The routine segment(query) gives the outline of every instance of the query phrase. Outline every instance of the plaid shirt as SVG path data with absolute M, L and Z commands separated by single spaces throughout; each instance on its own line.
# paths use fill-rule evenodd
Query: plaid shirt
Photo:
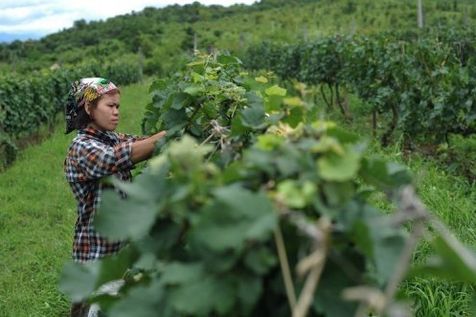
M 132 177 L 130 170 L 134 167 L 131 158 L 131 143 L 140 138 L 134 136 L 108 131 L 101 131 L 91 128 L 87 128 L 78 131 L 69 148 L 64 164 L 66 178 L 70 185 L 78 204 L 77 210 L 78 216 L 75 226 L 72 260 L 83 262 L 94 260 L 118 252 L 122 245 L 122 241 L 111 241 L 101 236 L 94 230 L 93 223 L 94 214 L 98 207 L 101 199 L 101 193 L 105 185 L 100 182 L 100 178 L 113 175 L 124 181 L 130 181 Z

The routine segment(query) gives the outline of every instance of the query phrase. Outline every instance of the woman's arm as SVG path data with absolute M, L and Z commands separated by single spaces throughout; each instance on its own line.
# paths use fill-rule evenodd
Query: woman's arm
M 133 165 L 150 157 L 154 151 L 155 143 L 160 139 L 165 136 L 166 132 L 162 131 L 142 140 L 134 141 L 122 142 L 114 146 L 108 146 L 102 143 L 94 141 L 82 142 L 78 142 L 72 159 L 70 159 L 70 177 L 79 181 L 83 181 L 94 180 L 117 173 L 122 170 L 132 169 Z
M 132 149 L 131 160 L 134 164 L 145 160 L 149 158 L 153 153 L 155 147 L 155 143 L 166 135 L 166 131 L 162 131 L 158 133 L 144 139 L 136 141 L 131 144 Z

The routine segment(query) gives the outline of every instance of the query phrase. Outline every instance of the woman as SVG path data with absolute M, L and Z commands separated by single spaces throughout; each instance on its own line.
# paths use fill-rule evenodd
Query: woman
M 120 91 L 112 82 L 103 78 L 84 78 L 74 83 L 70 92 L 66 109 L 66 134 L 76 129 L 78 133 L 71 143 L 64 164 L 66 178 L 70 185 L 77 202 L 78 217 L 76 221 L 73 246 L 73 260 L 79 262 L 93 261 L 118 252 L 123 244 L 119 241 L 111 241 L 101 236 L 94 230 L 93 223 L 94 215 L 100 202 L 101 192 L 104 185 L 99 181 L 104 177 L 113 175 L 124 181 L 131 180 L 131 170 L 135 164 L 148 158 L 152 155 L 156 142 L 166 134 L 164 130 L 152 136 L 140 138 L 125 134 L 114 132 L 119 122 Z M 73 304 L 71 316 L 82 316 L 87 309 L 83 304 Z

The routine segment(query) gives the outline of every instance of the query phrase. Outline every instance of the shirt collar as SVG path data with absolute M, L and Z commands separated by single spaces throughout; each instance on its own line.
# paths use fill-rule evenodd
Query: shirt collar
M 96 129 L 91 127 L 86 127 L 86 128 L 78 130 L 78 134 L 81 135 L 85 135 L 99 140 L 107 144 L 114 145 L 118 144 L 119 143 L 119 139 L 116 133 L 112 131 L 108 131 Z

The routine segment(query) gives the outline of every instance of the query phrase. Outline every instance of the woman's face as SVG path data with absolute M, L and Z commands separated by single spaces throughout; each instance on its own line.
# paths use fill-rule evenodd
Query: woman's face
M 92 119 L 92 122 L 88 125 L 96 129 L 103 130 L 114 131 L 119 123 L 119 117 L 120 95 L 117 91 L 113 93 L 103 95 L 99 100 L 96 107 L 92 107 L 88 106 L 86 110 Z

